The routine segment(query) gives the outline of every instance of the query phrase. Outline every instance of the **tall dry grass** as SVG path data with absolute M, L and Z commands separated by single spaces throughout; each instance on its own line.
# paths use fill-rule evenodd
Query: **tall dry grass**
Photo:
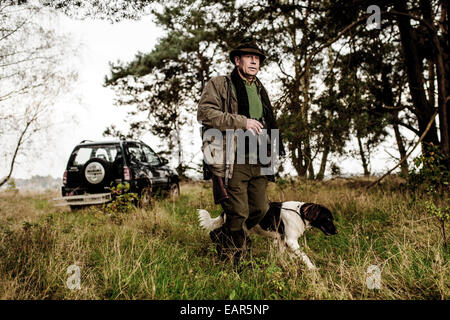
M 268 191 L 271 201 L 293 200 L 320 203 L 327 206 L 334 213 L 339 234 L 328 238 L 317 230 L 309 231 L 299 244 L 319 268 L 317 272 L 309 272 L 300 261 L 286 254 L 280 254 L 269 239 L 255 237 L 252 257 L 246 260 L 239 271 L 218 259 L 207 234 L 199 228 L 195 209 L 205 208 L 215 215 L 220 214 L 220 207 L 213 205 L 210 183 L 182 184 L 182 196 L 172 203 L 169 199 L 156 201 L 150 210 L 138 209 L 118 217 L 109 216 L 96 207 L 75 212 L 53 206 L 51 193 L 42 194 L 0 193 L 0 298 L 5 299 L 448 299 L 450 295 L 449 251 L 442 247 L 442 240 L 437 223 L 424 212 L 421 199 L 400 189 L 399 183 L 392 182 L 365 192 L 363 186 L 368 184 L 360 179 L 322 182 L 296 181 L 270 185 Z M 81 289 L 73 290 L 67 289 L 67 267 L 77 265 L 81 272 Z M 376 264 L 381 271 L 381 288 L 373 290 L 367 287 L 367 268 Z

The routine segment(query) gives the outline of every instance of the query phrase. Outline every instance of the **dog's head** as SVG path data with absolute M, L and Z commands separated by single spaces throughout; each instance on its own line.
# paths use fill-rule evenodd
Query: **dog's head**
M 304 214 L 305 220 L 310 222 L 311 226 L 315 227 L 319 229 L 326 235 L 334 235 L 338 233 L 337 229 L 334 224 L 334 218 L 332 214 L 329 209 L 321 205 L 313 203 L 305 203 L 300 210 Z

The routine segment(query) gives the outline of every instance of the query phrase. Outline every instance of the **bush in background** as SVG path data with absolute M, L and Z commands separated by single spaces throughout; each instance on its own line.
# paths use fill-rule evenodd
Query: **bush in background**
M 447 239 L 445 230 L 446 224 L 450 222 L 450 206 L 448 197 L 450 172 L 446 165 L 447 159 L 439 147 L 431 143 L 425 145 L 425 152 L 414 160 L 415 167 L 419 170 L 410 173 L 408 182 L 411 189 L 425 194 L 424 207 L 427 213 L 436 218 L 439 222 L 444 242 L 444 246 L 447 247 Z

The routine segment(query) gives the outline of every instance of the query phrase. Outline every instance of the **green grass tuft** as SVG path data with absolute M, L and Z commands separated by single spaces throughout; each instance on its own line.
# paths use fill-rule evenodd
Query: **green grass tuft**
M 449 299 L 450 270 L 449 265 L 450 251 L 443 247 L 438 223 L 423 211 L 420 197 L 414 199 L 403 193 L 391 193 L 375 189 L 367 194 L 359 184 L 301 181 L 296 183 L 270 184 L 268 194 L 272 201 L 294 200 L 324 204 L 333 212 L 339 232 L 336 236 L 326 237 L 318 230 L 312 230 L 299 240 L 301 247 L 320 269 L 316 272 L 308 271 L 299 260 L 279 252 L 270 239 L 253 236 L 253 255 L 244 261 L 239 270 L 225 261 L 220 261 L 208 236 L 198 225 L 197 208 L 204 208 L 214 216 L 220 215 L 221 208 L 213 204 L 211 189 L 208 183 L 182 184 L 181 195 L 174 203 L 168 199 L 157 199 L 149 209 L 134 209 L 120 216 L 120 221 L 96 208 L 89 208 L 75 212 L 53 206 L 52 199 L 56 194 L 0 194 L 0 299 L 262 299 Z M 366 286 L 367 268 L 375 264 L 381 269 L 381 288 L 373 291 Z M 71 265 L 77 265 L 81 272 L 81 290 L 69 290 L 65 284 L 69 276 L 66 269 Z

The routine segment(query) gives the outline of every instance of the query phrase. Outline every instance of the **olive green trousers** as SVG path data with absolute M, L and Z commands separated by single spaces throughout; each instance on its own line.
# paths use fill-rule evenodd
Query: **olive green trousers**
M 269 209 L 269 204 L 266 192 L 268 181 L 267 177 L 261 174 L 261 166 L 256 164 L 234 164 L 233 174 L 232 178 L 228 181 L 227 193 L 229 198 L 221 203 L 222 207 L 226 214 L 225 229 L 229 231 L 233 234 L 241 234 L 245 230 L 243 225 L 249 230 L 259 223 Z

